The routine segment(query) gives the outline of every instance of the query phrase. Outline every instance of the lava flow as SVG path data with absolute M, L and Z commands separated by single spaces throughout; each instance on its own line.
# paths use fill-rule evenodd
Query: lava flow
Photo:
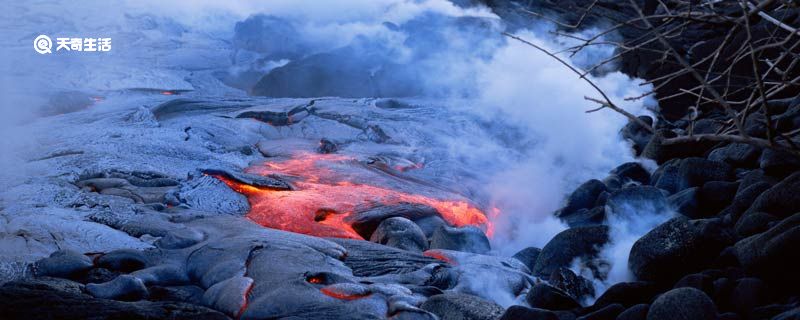
M 483 212 L 464 198 L 456 199 L 441 199 L 435 196 L 444 192 L 423 186 L 398 187 L 398 181 L 392 180 L 393 188 L 369 184 L 382 180 L 374 170 L 370 170 L 352 157 L 334 154 L 296 153 L 293 157 L 281 161 L 269 162 L 246 169 L 248 173 L 266 176 L 273 175 L 284 177 L 292 182 L 293 190 L 275 190 L 256 187 L 223 177 L 215 176 L 234 190 L 247 196 L 251 206 L 248 218 L 266 227 L 323 237 L 362 238 L 346 219 L 360 208 L 367 208 L 379 205 L 393 205 L 403 203 L 412 203 L 426 205 L 436 209 L 443 219 L 453 226 L 473 225 L 483 228 L 490 237 L 492 233 L 492 225 Z M 414 190 L 414 193 L 399 190 Z

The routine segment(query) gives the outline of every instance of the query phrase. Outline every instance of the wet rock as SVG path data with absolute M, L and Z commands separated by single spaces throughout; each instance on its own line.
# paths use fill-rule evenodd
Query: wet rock
M 534 275 L 546 277 L 561 267 L 567 267 L 577 258 L 588 260 L 596 256 L 599 250 L 608 240 L 609 227 L 605 226 L 573 227 L 558 234 L 544 247 L 539 255 L 532 271 Z
M 592 179 L 579 186 L 567 199 L 565 207 L 561 209 L 557 216 L 561 217 L 565 217 L 570 215 L 574 212 L 581 209 L 589 209 L 593 208 L 597 198 L 601 193 L 607 190 L 606 184 L 596 179 Z
M 654 283 L 639 281 L 633 282 L 621 282 L 613 285 L 606 290 L 595 302 L 594 306 L 600 307 L 618 303 L 628 307 L 639 304 L 648 303 L 652 300 L 655 295 L 659 293 L 658 287 Z
M 554 313 L 548 310 L 533 308 L 524 307 L 524 306 L 515 305 L 508 308 L 503 314 L 499 320 L 559 320 L 559 317 Z
M 577 320 L 599 320 L 616 319 L 618 315 L 625 311 L 625 307 L 620 304 L 611 304 L 600 309 L 587 314 L 577 318 Z
M 659 189 L 651 186 L 637 186 L 617 190 L 610 195 L 606 205 L 610 215 L 612 214 L 623 219 L 635 219 L 636 216 L 658 214 L 656 215 L 667 214 L 670 210 L 669 203 L 663 192 Z
M 647 314 L 647 320 L 713 320 L 717 318 L 716 308 L 712 300 L 706 294 L 699 290 L 692 288 L 679 288 L 666 292 L 655 300 L 650 307 Z
M 732 222 L 736 222 L 740 217 L 753 203 L 760 194 L 773 186 L 766 182 L 758 182 L 753 184 L 752 184 L 745 188 L 740 187 L 730 205 L 720 212 L 721 217 L 726 215 L 731 216 Z
M 520 261 L 532 271 L 541 250 L 540 248 L 532 247 L 528 247 L 521 250 L 511 257 Z
M 634 150 L 636 155 L 640 155 L 649 142 L 653 135 L 650 131 L 641 126 L 638 122 L 630 121 L 626 125 L 620 132 L 623 138 L 632 142 Z M 639 119 L 652 126 L 653 122 L 652 118 L 648 116 L 639 116 Z
M 629 267 L 638 279 L 666 283 L 670 283 L 685 274 L 700 270 L 712 263 L 722 249 L 733 241 L 733 237 L 722 225 L 720 220 L 709 219 L 705 220 L 689 220 L 684 217 L 679 217 L 670 220 L 652 230 L 635 242 L 631 250 L 628 262 Z
M 428 243 L 424 233 L 414 222 L 402 217 L 394 217 L 383 220 L 372 235 L 369 241 L 408 251 L 421 252 L 427 250 Z
M 552 310 L 568 310 L 580 307 L 580 304 L 567 293 L 551 285 L 543 283 L 539 283 L 532 287 L 526 296 L 526 300 L 531 307 Z
M 765 212 L 780 217 L 786 217 L 800 211 L 800 197 L 796 196 L 797 190 L 800 190 L 800 172 L 796 172 L 762 193 L 756 198 L 752 205 L 747 211 L 750 212 Z
M 800 169 L 800 157 L 794 154 L 784 151 L 769 149 L 765 149 L 759 159 L 759 166 L 766 174 L 777 176 L 784 176 L 792 173 Z
M 795 264 L 785 262 L 790 261 L 800 261 L 800 250 L 796 250 L 796 245 L 800 239 L 800 212 L 785 219 L 765 232 L 738 241 L 734 247 L 734 254 L 743 267 L 749 272 L 788 286 L 800 283 Z
M 37 276 L 48 276 L 64 278 L 73 278 L 80 275 L 92 268 L 93 264 L 90 258 L 82 254 L 69 250 L 61 250 L 53 252 L 49 257 L 37 261 L 34 265 L 34 271 Z
M 603 206 L 599 206 L 591 209 L 580 209 L 574 212 L 569 215 L 564 216 L 564 215 L 559 216 L 564 222 L 571 227 L 588 226 L 597 225 L 601 225 L 606 218 L 605 209 Z
M 699 187 L 693 187 L 678 192 L 670 196 L 668 200 L 670 204 L 676 211 L 682 215 L 692 219 L 703 218 L 701 210 L 700 212 L 699 195 Z
M 454 227 L 442 226 L 434 232 L 430 240 L 430 248 L 435 249 L 442 249 L 476 253 L 484 254 L 490 251 L 491 249 L 488 239 L 483 231 L 473 226 L 459 227 L 461 228 Z
M 672 288 L 691 287 L 700 290 L 711 296 L 714 292 L 714 278 L 706 274 L 700 273 L 690 274 L 685 276 L 678 281 L 676 283 Z
M 758 159 L 761 153 L 760 149 L 749 144 L 739 143 L 733 143 L 723 147 L 715 149 L 708 155 L 708 160 L 724 162 L 736 167 L 747 168 L 753 168 L 758 167 Z
M 650 180 L 650 174 L 640 163 L 636 162 L 629 162 L 621 165 L 612 170 L 611 173 L 616 175 L 620 177 L 624 181 L 634 181 L 639 183 L 645 185 L 649 184 Z
M 734 178 L 733 169 L 729 164 L 722 162 L 708 160 L 701 158 L 686 158 L 671 160 L 661 166 L 653 175 L 654 186 L 666 190 L 671 194 L 692 187 L 698 187 L 710 181 L 729 181 Z
M 549 284 L 565 292 L 577 301 L 581 301 L 588 297 L 593 297 L 595 293 L 594 287 L 591 281 L 581 276 L 577 275 L 569 269 L 565 268 L 559 268 L 549 277 Z
M 779 220 L 777 217 L 763 212 L 751 212 L 753 213 L 748 213 L 739 218 L 735 226 L 735 230 L 737 235 L 742 238 L 757 234 L 768 230 L 771 224 Z
M 472 295 L 456 293 L 446 293 L 431 297 L 421 305 L 421 309 L 428 311 L 436 315 L 443 320 L 493 320 L 499 318 L 503 313 L 505 309 L 494 303 Z
M 617 316 L 616 320 L 645 320 L 648 312 L 649 306 L 648 304 L 637 304 L 627 309 L 621 313 Z
M 105 254 L 99 257 L 96 262 L 97 266 L 116 271 L 125 272 L 130 272 L 144 268 L 147 265 L 148 259 L 142 251 L 131 249 L 120 249 Z
M 711 181 L 704 184 L 698 191 L 699 203 L 701 212 L 704 212 L 703 216 L 706 217 L 714 216 L 733 201 L 739 186 L 739 183 L 735 182 L 719 181 Z
M 132 301 L 141 299 L 147 297 L 148 292 L 142 280 L 130 275 L 120 275 L 120 276 L 111 281 L 100 284 L 86 284 L 86 291 L 94 297 L 105 299 L 120 300 Z

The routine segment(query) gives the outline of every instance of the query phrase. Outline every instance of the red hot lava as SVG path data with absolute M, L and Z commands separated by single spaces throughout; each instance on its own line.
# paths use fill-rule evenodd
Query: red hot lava
M 269 162 L 246 169 L 248 173 L 263 175 L 278 175 L 290 179 L 295 190 L 280 190 L 264 189 L 245 184 L 219 176 L 215 176 L 234 190 L 247 196 L 251 206 L 248 218 L 266 227 L 323 237 L 335 237 L 361 239 L 360 235 L 353 229 L 346 218 L 354 213 L 357 208 L 363 208 L 379 205 L 391 205 L 403 203 L 414 203 L 426 205 L 436 209 L 447 222 L 455 226 L 472 225 L 482 227 L 490 237 L 493 230 L 490 222 L 485 214 L 465 198 L 443 199 L 435 196 L 444 193 L 440 190 L 422 186 L 400 187 L 404 183 L 395 179 L 389 179 L 394 188 L 385 187 L 371 184 L 386 179 L 363 165 L 351 157 L 335 154 L 296 153 L 293 157 L 282 161 Z M 414 193 L 399 190 L 414 190 Z

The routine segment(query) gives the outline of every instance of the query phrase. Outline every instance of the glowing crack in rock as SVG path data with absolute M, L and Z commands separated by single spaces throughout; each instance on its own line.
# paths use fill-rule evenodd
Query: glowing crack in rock
M 407 203 L 421 204 L 434 208 L 445 221 L 454 226 L 479 226 L 491 237 L 493 230 L 492 225 L 485 213 L 467 199 L 434 187 L 416 184 L 388 174 L 376 168 L 361 163 L 352 157 L 338 154 L 320 154 L 299 152 L 288 158 L 277 161 L 270 161 L 245 169 L 250 174 L 278 176 L 292 184 L 294 190 L 277 190 L 253 186 L 220 176 L 215 176 L 234 190 L 247 196 L 251 206 L 247 217 L 257 223 L 266 227 L 323 237 L 362 238 L 353 228 L 347 218 L 360 209 L 384 205 Z M 498 212 L 492 209 L 492 217 Z

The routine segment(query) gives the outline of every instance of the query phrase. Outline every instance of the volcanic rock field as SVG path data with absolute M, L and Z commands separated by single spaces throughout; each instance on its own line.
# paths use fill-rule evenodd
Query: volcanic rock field
M 2 125 L 4 137 L 13 148 L 13 160 L 4 160 L 0 194 L 0 319 L 264 319 L 589 320 L 800 319 L 800 156 L 792 139 L 800 127 L 800 64 L 800 33 L 796 30 L 777 46 L 789 62 L 777 63 L 782 79 L 745 77 L 750 64 L 732 71 L 738 85 L 784 86 L 764 102 L 764 108 L 742 111 L 742 128 L 754 139 L 669 141 L 676 137 L 722 133 L 736 127 L 724 109 L 675 95 L 699 85 L 693 78 L 664 79 L 680 70 L 645 45 L 615 57 L 619 62 L 586 76 L 604 85 L 646 80 L 650 97 L 624 105 L 633 115 L 628 118 L 607 109 L 584 113 L 597 105 L 562 106 L 562 98 L 541 96 L 521 110 L 554 125 L 535 136 L 524 129 L 526 118 L 513 110 L 484 108 L 485 95 L 462 94 L 476 87 L 495 87 L 481 78 L 485 69 L 440 69 L 442 61 L 455 60 L 470 65 L 500 57 L 512 43 L 551 64 L 532 79 L 550 78 L 554 83 L 583 81 L 548 56 L 502 33 L 540 36 L 548 49 L 565 45 L 541 34 L 565 33 L 575 38 L 638 17 L 626 1 L 530 1 L 526 0 L 388 1 L 387 12 L 411 5 L 415 17 L 375 24 L 390 34 L 402 34 L 402 50 L 386 44 L 397 40 L 354 22 L 360 33 L 343 45 L 311 46 L 315 41 L 290 14 L 248 14 L 225 27 L 224 37 L 181 20 L 130 13 L 111 27 L 123 52 L 127 40 L 140 48 L 104 60 L 113 66 L 81 67 L 83 57 L 73 56 L 68 70 L 91 79 L 63 82 L 51 73 L 34 76 L 37 89 L 53 86 L 35 113 Z M 667 41 L 691 64 L 700 66 L 709 48 L 723 42 L 776 38 L 775 23 L 752 11 L 753 34 L 726 37 L 727 22 L 689 21 L 681 34 Z M 795 1 L 743 1 L 788 27 L 800 28 L 800 9 Z M 80 23 L 42 13 L 65 4 L 18 4 L 13 7 L 23 19 L 68 26 Z M 635 1 L 649 14 L 667 16 L 690 1 Z M 609 41 L 638 41 L 655 35 L 624 22 Z M 699 1 L 700 12 L 734 15 L 739 1 Z M 15 52 L 29 53 L 30 22 L 4 22 L 3 28 L 25 35 Z M 18 68 L 37 63 L 53 69 L 61 60 L 22 59 Z M 529 156 L 563 149 L 572 158 Z M 540 169 L 529 175 L 507 169 L 520 164 Z M 458 78 L 459 89 L 430 79 Z M 715 59 L 733 58 L 739 51 L 722 49 Z M 3 83 L 22 93 L 28 82 Z M 581 67 L 585 56 L 564 58 Z M 476 60 L 443 54 L 457 50 Z M 167 38 L 186 45 L 160 45 Z M 335 31 L 353 25 L 335 22 Z M 520 88 L 519 81 L 508 81 L 508 88 Z M 594 131 L 579 135 L 588 122 Z M 521 86 L 546 86 L 531 80 Z

